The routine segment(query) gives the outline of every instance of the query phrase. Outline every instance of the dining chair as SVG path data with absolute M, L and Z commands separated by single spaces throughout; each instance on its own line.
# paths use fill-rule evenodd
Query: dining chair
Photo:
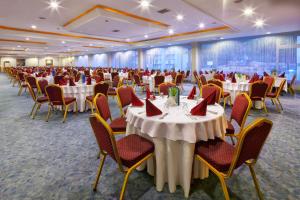
M 256 163 L 263 146 L 271 130 L 273 123 L 269 120 L 265 118 L 259 118 L 246 127 L 240 134 L 238 142 L 236 146 L 234 146 L 221 139 L 217 138 L 213 140 L 203 141 L 197 142 L 195 148 L 195 155 L 196 159 L 200 161 L 210 169 L 219 179 L 221 183 L 222 189 L 226 200 L 230 199 L 226 184 L 226 180 L 233 175 L 234 170 L 245 164 L 249 167 L 252 177 L 259 199 L 263 200 L 263 195 L 260 189 L 258 181 L 254 170 L 254 166 Z
M 237 96 L 236 96 L 232 109 L 230 119 L 231 120 L 227 120 L 227 126 L 225 135 L 230 137 L 233 144 L 235 144 L 233 137 L 238 138 L 239 134 L 243 129 L 248 116 L 250 110 L 252 106 L 252 102 L 248 94 L 244 93 L 241 93 Z M 232 123 L 234 120 L 239 126 L 239 130 L 237 134 L 235 131 L 235 129 Z
M 133 88 L 129 86 L 125 86 L 127 87 L 121 87 L 117 88 L 117 90 L 118 104 L 122 118 L 123 116 L 124 118 L 127 110 L 127 106 L 129 106 L 130 105 L 132 101 L 131 100 L 132 93 L 134 92 Z
M 75 107 L 76 115 L 78 111 L 78 107 L 77 103 L 76 98 L 72 97 L 64 97 L 63 91 L 61 87 L 54 84 L 49 84 L 45 89 L 49 102 L 47 118 L 46 117 L 46 122 L 48 122 L 51 112 L 55 105 L 56 106 L 62 106 L 62 111 L 64 112 L 63 123 L 64 123 L 67 117 L 68 110 L 70 105 L 75 103 Z
M 150 84 L 143 83 L 140 78 L 139 75 L 135 74 L 133 75 L 134 83 L 134 87 L 138 87 L 142 88 L 142 91 L 145 91 L 145 87 Z
M 38 80 L 37 83 L 38 93 L 43 95 L 46 96 L 46 92 L 45 91 L 46 86 L 48 86 L 48 81 L 45 79 L 40 79 L 42 80 Z
M 181 74 L 177 74 L 175 78 L 175 82 L 173 82 L 177 85 L 175 86 L 179 86 L 183 92 L 184 89 L 183 86 L 184 75 L 180 73 Z
M 161 83 L 158 88 L 159 95 L 160 94 L 167 95 L 169 94 L 169 88 L 172 87 L 176 87 L 176 84 L 172 83 Z
M 260 80 L 250 84 L 249 95 L 251 100 L 254 101 L 253 105 L 255 105 L 254 103 L 257 101 L 261 101 L 261 104 L 266 114 L 267 113 L 268 113 L 265 102 L 268 86 L 268 84 Z
M 98 169 L 95 181 L 93 185 L 93 190 L 96 191 L 104 163 L 107 156 L 110 156 L 117 164 L 120 171 L 125 174 L 125 178 L 123 184 L 119 199 L 123 200 L 129 176 L 136 168 L 153 156 L 154 152 L 154 144 L 150 141 L 138 135 L 134 134 L 129 135 L 122 138 L 118 140 L 116 140 L 111 128 L 103 118 L 98 114 L 96 113 L 90 116 L 90 123 L 92 128 L 102 156 Z
M 107 91 L 108 96 L 112 96 L 113 98 L 117 95 L 116 90 L 116 88 L 121 87 L 123 84 L 123 79 L 118 76 L 115 76 L 112 83 L 112 87 L 109 87 L 108 92 Z
M 35 77 L 31 76 L 26 76 L 25 79 L 26 82 L 29 83 L 29 84 L 33 90 L 37 90 L 37 79 Z
M 275 104 L 276 108 L 279 113 L 281 113 L 281 109 L 282 111 L 283 109 L 282 105 L 279 99 L 279 97 L 281 93 L 283 90 L 284 85 L 286 84 L 286 79 L 283 79 L 280 84 L 278 88 L 277 87 L 275 92 L 271 92 L 267 93 L 266 97 L 271 99 L 272 103 Z M 280 109 L 279 107 L 280 105 Z
M 165 80 L 165 76 L 161 75 L 156 75 L 154 78 L 154 85 L 155 89 L 157 89 L 158 92 L 158 87 L 162 82 L 163 84 Z
M 110 124 L 109 125 L 112 130 L 114 134 L 125 134 L 126 132 L 126 125 L 127 125 L 125 117 L 121 116 L 114 119 L 112 119 L 107 97 L 104 94 L 100 93 L 99 93 L 95 96 L 94 101 L 94 106 L 96 109 L 96 113 L 97 113 L 106 121 L 110 120 Z
M 49 97 L 45 96 L 38 97 L 33 89 L 29 83 L 27 83 L 27 87 L 32 98 L 34 102 L 34 104 L 30 113 L 30 115 L 32 118 L 33 119 L 35 118 L 36 114 L 40 108 L 42 104 L 47 103 L 48 103 L 48 98 Z M 36 111 L 35 109 L 36 107 Z
M 294 87 L 296 80 L 296 74 L 294 74 L 290 83 L 288 83 L 288 91 L 291 95 L 295 95 L 295 91 Z
M 207 98 L 211 93 L 212 95 L 212 92 L 216 91 L 216 103 L 220 103 L 220 101 L 222 89 L 218 86 L 214 84 L 205 84 L 207 85 L 203 85 L 201 88 L 202 99 L 203 97 L 204 99 Z
M 270 76 L 265 76 L 263 80 L 268 86 L 267 93 L 272 92 L 273 85 L 275 80 L 274 77 Z
M 206 78 L 202 73 L 199 78 L 200 78 L 201 84 L 202 86 L 207 84 L 207 82 Z
M 22 93 L 24 87 L 25 90 L 24 90 L 26 93 L 27 85 L 25 80 L 25 76 L 23 72 L 18 72 L 17 75 L 17 79 L 19 88 L 18 95 L 19 97 Z
M 223 100 L 223 105 L 224 109 L 226 108 L 226 104 L 228 101 L 228 99 L 231 106 L 232 104 L 231 96 L 229 92 L 225 92 L 224 90 L 222 81 L 221 81 L 217 79 L 211 79 L 213 80 L 209 80 L 208 83 L 210 84 L 214 84 L 220 87 L 221 89 L 221 97 Z
M 105 82 L 101 82 L 94 85 L 94 91 L 93 95 L 89 96 L 86 97 L 85 104 L 85 109 L 86 111 L 86 107 L 87 103 L 88 103 L 91 109 L 92 114 L 94 112 L 93 101 L 94 97 L 99 93 L 101 93 L 105 95 L 106 96 L 107 96 L 109 85 L 109 84 Z

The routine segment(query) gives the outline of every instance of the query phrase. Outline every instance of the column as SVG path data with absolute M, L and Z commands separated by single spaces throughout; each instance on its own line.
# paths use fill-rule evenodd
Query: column
M 199 52 L 198 43 L 194 42 L 196 43 L 192 43 L 191 59 L 192 68 L 191 71 L 192 81 L 195 82 L 196 82 L 196 81 L 193 75 L 193 72 L 196 71 L 198 72 L 199 70 Z
M 138 49 L 138 69 L 143 69 L 144 62 L 144 58 L 143 51 L 142 49 Z

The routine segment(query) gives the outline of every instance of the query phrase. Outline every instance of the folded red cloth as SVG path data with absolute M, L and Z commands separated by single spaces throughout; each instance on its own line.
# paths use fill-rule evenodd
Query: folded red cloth
M 63 78 L 59 80 L 59 85 L 67 85 L 67 81 Z
M 196 94 L 196 87 L 194 86 L 187 98 L 190 99 L 194 99 L 194 97 Z
M 205 100 L 206 100 L 208 105 L 214 105 L 216 102 L 216 91 L 213 91 L 210 95 L 205 98 Z
M 281 78 L 284 78 L 285 76 L 285 72 L 284 72 L 278 76 Z
M 87 81 L 86 85 L 91 85 L 91 80 L 92 82 L 90 75 L 88 78 L 87 76 Z
M 69 81 L 69 86 L 76 86 L 75 82 L 74 82 L 73 78 L 70 78 Z
M 236 81 L 235 74 L 232 75 L 232 80 L 231 81 L 232 83 L 236 83 Z
M 162 113 L 163 112 L 159 109 L 147 99 L 146 100 L 146 114 L 148 117 L 152 116 L 161 115 Z
M 155 99 L 155 95 L 152 94 L 152 91 L 151 93 L 148 86 L 146 89 L 146 99 Z
M 97 76 L 95 77 L 96 83 L 98 83 L 102 81 L 102 78 L 99 76 Z
M 190 112 L 192 115 L 205 116 L 207 111 L 207 100 L 205 99 L 203 100 L 199 103 L 199 104 L 192 108 Z
M 221 81 L 225 81 L 224 75 L 222 74 L 219 75 L 219 80 Z
M 132 106 L 139 107 L 143 106 L 144 104 L 136 95 L 133 91 L 131 94 L 131 102 Z

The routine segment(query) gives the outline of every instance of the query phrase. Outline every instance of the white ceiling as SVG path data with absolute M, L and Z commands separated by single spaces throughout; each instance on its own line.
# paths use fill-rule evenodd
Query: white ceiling
M 17 42 L 8 42 L 0 41 L 0 55 L 14 54 L 23 56 L 87 54 L 141 47 L 146 47 L 171 43 L 176 43 L 211 40 L 220 37 L 226 38 L 264 34 L 268 32 L 276 33 L 281 32 L 300 31 L 300 0 L 243 0 L 239 3 L 235 3 L 235 0 L 152 0 L 150 9 L 145 10 L 140 7 L 138 0 L 56 0 L 61 2 L 61 6 L 58 11 L 54 11 L 48 8 L 48 0 L 0 0 L 0 26 L 4 26 L 32 30 L 31 25 L 36 25 L 38 31 L 51 32 L 62 34 L 71 34 L 71 35 L 88 37 L 90 38 L 80 38 L 61 35 L 45 34 L 4 29 L 0 29 L 0 40 L 5 39 L 26 41 L 25 38 L 30 38 L 29 42 L 34 41 L 43 42 L 47 44 L 36 44 Z M 63 25 L 72 19 L 99 4 L 126 12 L 135 15 L 157 21 L 169 25 L 169 27 L 152 26 L 142 21 L 120 15 L 111 15 L 100 10 L 94 15 L 87 15 L 81 18 L 70 25 L 64 27 Z M 176 34 L 200 30 L 198 25 L 201 22 L 205 23 L 205 29 L 227 26 L 232 29 L 213 31 L 180 36 L 171 38 L 167 38 L 145 41 L 144 35 L 147 34 L 149 39 L 157 38 L 168 35 L 168 29 L 173 29 Z M 253 17 L 248 17 L 242 16 L 242 10 L 250 6 L 256 9 Z M 259 18 L 265 19 L 266 25 L 262 28 L 257 28 L 253 26 L 253 22 Z M 183 14 L 184 20 L 180 22 L 176 20 L 176 14 Z M 163 15 L 157 12 L 157 11 L 165 8 L 171 11 Z M 89 45 L 105 48 L 88 48 Z M 117 33 L 113 33 L 114 28 L 121 31 Z M 98 40 L 103 39 L 114 40 L 112 41 Z M 126 39 L 131 39 L 129 43 Z M 62 45 L 62 41 L 67 42 Z

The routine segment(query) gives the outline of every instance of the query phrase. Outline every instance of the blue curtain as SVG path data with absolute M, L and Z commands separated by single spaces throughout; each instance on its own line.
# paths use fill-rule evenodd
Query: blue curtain
M 251 37 L 220 41 L 215 42 L 201 43 L 199 45 L 199 52 L 200 68 L 203 70 L 222 70 L 226 72 L 235 71 L 250 74 L 256 72 L 261 74 L 265 71 L 269 73 L 273 71 L 280 73 L 285 72 L 289 80 L 296 73 L 297 67 L 297 49 L 295 46 L 297 41 L 297 37 L 294 33 L 289 35 L 276 35 L 256 37 Z
M 91 63 L 92 67 L 107 67 L 108 65 L 108 55 L 106 54 L 94 54 L 96 55 L 92 55 L 91 58 Z
M 85 56 L 79 56 L 75 58 L 75 65 L 78 67 L 82 67 L 82 66 L 86 67 L 89 66 L 89 59 L 88 55 L 83 55 Z
M 163 71 L 164 69 L 168 69 L 168 70 L 172 69 L 179 70 L 185 70 L 183 71 L 191 70 L 191 46 L 189 45 L 185 45 L 183 46 L 177 46 L 161 47 L 148 49 L 144 50 L 144 68 L 153 69 L 159 69 Z
M 127 67 L 132 68 L 137 68 L 138 66 L 138 52 L 136 51 L 126 51 L 124 52 L 116 52 L 112 54 L 112 67 L 119 68 Z

